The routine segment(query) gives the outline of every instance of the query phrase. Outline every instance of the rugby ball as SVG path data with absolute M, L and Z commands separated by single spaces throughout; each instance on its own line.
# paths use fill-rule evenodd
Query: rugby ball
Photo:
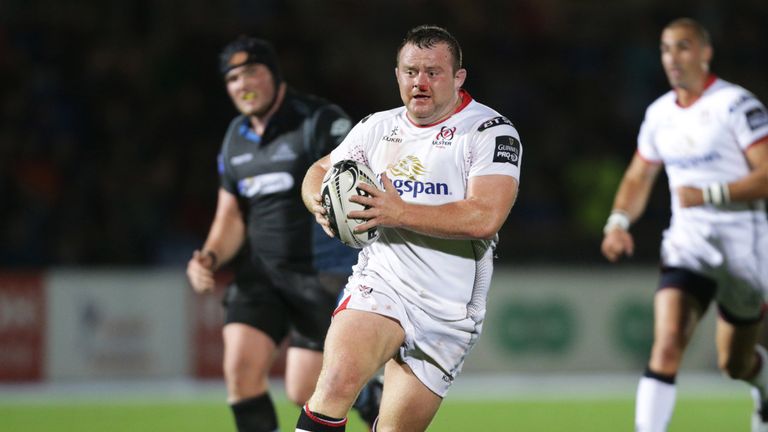
M 326 173 L 321 186 L 321 200 L 331 227 L 339 240 L 346 245 L 359 249 L 374 242 L 378 237 L 378 232 L 376 228 L 360 233 L 354 232 L 354 227 L 366 221 L 362 219 L 352 219 L 347 217 L 349 212 L 363 210 L 369 207 L 348 200 L 353 195 L 369 196 L 370 195 L 358 186 L 362 183 L 367 183 L 380 189 L 376 176 L 367 165 L 351 160 L 343 160 L 338 162 Z

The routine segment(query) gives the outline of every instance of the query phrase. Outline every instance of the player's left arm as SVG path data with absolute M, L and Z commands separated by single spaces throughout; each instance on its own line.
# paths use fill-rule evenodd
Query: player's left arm
M 729 202 L 743 202 L 768 198 L 768 136 L 766 136 L 751 145 L 745 153 L 748 162 L 752 171 L 747 175 L 735 181 L 728 183 L 717 183 L 710 185 L 703 189 L 686 186 L 678 187 L 677 192 L 681 206 L 688 207 L 702 205 L 706 203 L 721 204 Z
M 371 196 L 355 196 L 350 199 L 370 207 L 363 211 L 350 212 L 349 217 L 368 220 L 357 226 L 356 231 L 361 232 L 377 226 L 403 228 L 431 236 L 443 238 L 464 239 L 492 239 L 504 223 L 516 199 L 518 190 L 518 181 L 512 176 L 496 174 L 470 177 L 468 182 L 466 199 L 435 206 L 404 202 L 385 172 L 381 177 L 384 191 L 366 184 L 359 185 Z
M 303 180 L 301 192 L 303 203 L 308 210 L 313 213 L 318 224 L 322 226 L 324 231 L 333 238 L 334 234 L 325 215 L 325 210 L 321 203 L 321 197 L 320 190 L 323 178 L 332 165 L 330 155 L 326 155 L 313 163 L 308 170 Z

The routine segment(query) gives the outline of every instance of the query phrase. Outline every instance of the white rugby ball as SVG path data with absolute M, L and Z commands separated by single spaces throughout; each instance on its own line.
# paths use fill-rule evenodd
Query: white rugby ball
M 353 160 L 343 160 L 336 163 L 326 174 L 321 185 L 321 194 L 322 204 L 326 211 L 326 215 L 330 223 L 331 228 L 342 243 L 358 249 L 374 242 L 378 237 L 378 232 L 376 228 L 359 233 L 353 231 L 356 226 L 366 221 L 362 219 L 352 219 L 347 217 L 349 212 L 363 210 L 368 207 L 349 201 L 350 197 L 355 195 L 368 196 L 369 194 L 360 188 L 358 184 L 367 183 L 380 189 L 376 176 L 368 166 Z

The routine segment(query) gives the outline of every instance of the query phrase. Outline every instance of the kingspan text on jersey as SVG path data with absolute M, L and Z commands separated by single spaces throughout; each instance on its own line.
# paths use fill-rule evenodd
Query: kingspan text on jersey
M 424 182 L 411 180 L 393 179 L 393 185 L 400 195 L 408 194 L 415 198 L 420 194 L 435 195 L 449 195 L 448 186 L 446 183 L 442 183 Z

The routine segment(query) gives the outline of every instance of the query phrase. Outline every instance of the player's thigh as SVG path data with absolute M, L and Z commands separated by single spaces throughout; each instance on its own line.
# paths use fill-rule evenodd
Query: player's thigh
M 330 327 L 326 339 L 324 354 L 323 372 L 327 379 L 333 380 L 337 377 L 344 377 L 344 381 L 350 380 L 361 385 L 373 376 L 384 363 L 395 355 L 405 339 L 405 333 L 397 320 L 374 313 L 349 309 L 345 309 L 336 314 Z
M 224 369 L 227 374 L 237 374 L 247 376 L 251 378 L 266 377 L 268 371 L 272 364 L 276 345 L 272 338 L 263 331 L 242 323 L 228 323 L 223 327 L 224 351 Z
M 272 283 L 268 274 L 264 273 L 261 278 L 254 280 L 240 281 L 229 286 L 222 302 L 226 310 L 225 317 L 226 325 L 237 323 L 242 324 L 258 330 L 271 337 L 275 345 L 279 345 L 289 332 L 290 324 L 287 311 L 287 307 L 281 295 Z
M 442 402 L 442 398 L 430 390 L 416 377 L 408 366 L 393 359 L 387 362 L 385 369 L 385 376 L 384 388 L 377 426 L 377 431 L 381 432 L 388 431 L 422 431 L 426 430 Z
M 287 351 L 286 360 L 285 382 L 286 392 L 289 399 L 295 403 L 301 405 L 305 403 L 313 393 L 316 383 L 322 367 L 323 353 L 315 350 L 295 347 L 289 347 Z
M 658 290 L 654 297 L 654 335 L 656 343 L 669 344 L 682 348 L 688 344 L 703 313 L 700 303 L 690 294 L 680 289 L 668 287 Z

